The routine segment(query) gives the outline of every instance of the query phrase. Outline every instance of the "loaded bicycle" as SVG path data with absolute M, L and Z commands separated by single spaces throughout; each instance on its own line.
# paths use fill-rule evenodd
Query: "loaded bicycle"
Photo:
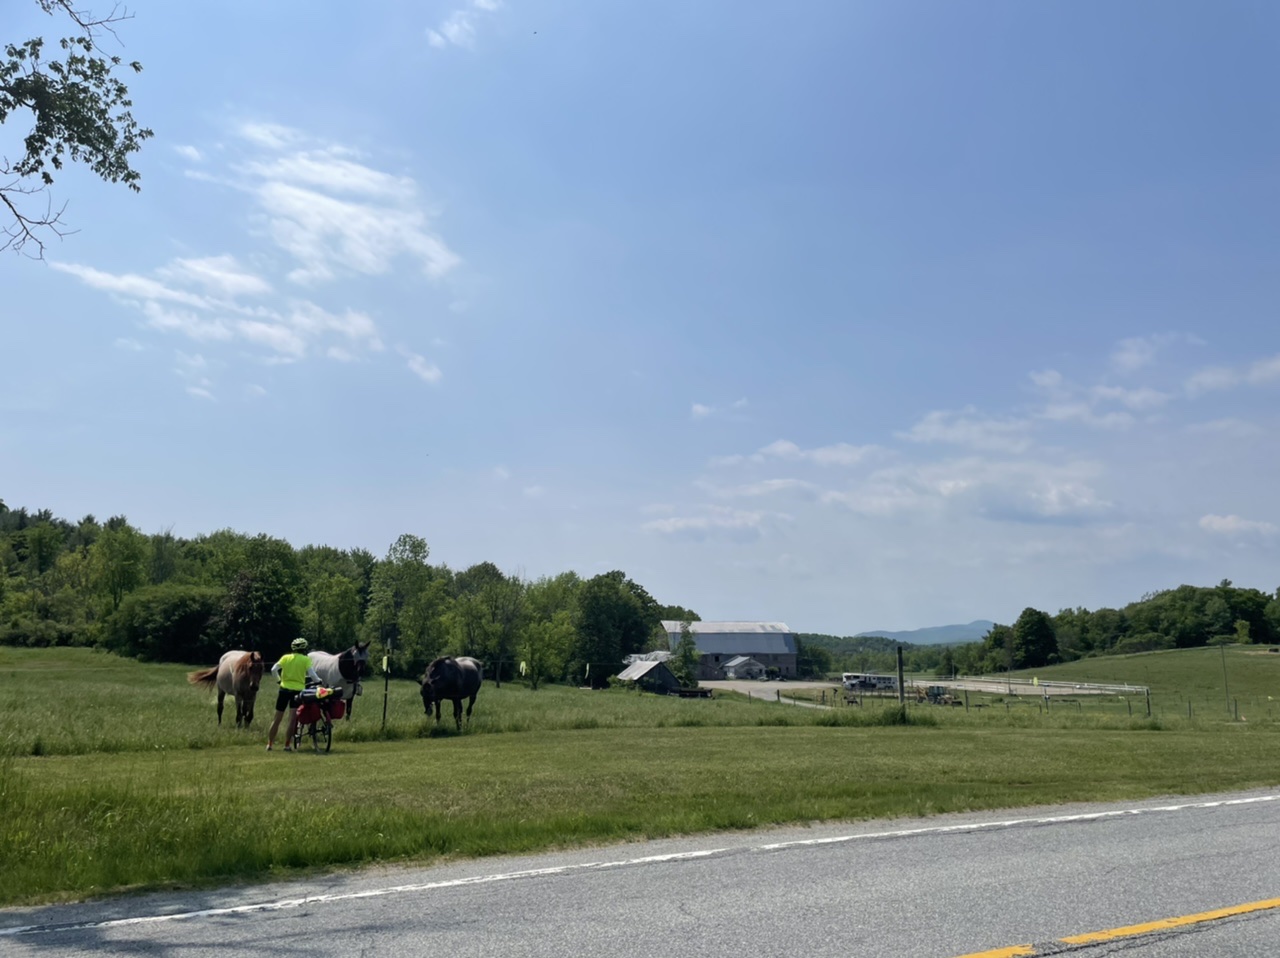
M 298 696 L 296 710 L 296 723 L 292 744 L 295 751 L 299 750 L 303 739 L 309 737 L 315 752 L 320 753 L 322 744 L 325 754 L 331 750 L 333 722 L 343 717 L 346 707 L 340 689 L 316 685 L 304 689 Z

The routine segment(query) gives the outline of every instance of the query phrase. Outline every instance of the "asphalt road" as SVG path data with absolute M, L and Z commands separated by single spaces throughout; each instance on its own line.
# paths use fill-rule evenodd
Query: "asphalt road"
M 1280 792 L 1231 795 L 723 834 L 525 858 L 488 859 L 425 869 L 381 869 L 306 881 L 190 894 L 150 895 L 82 905 L 0 911 L 0 954 L 13 957 L 143 954 L 180 958 L 271 953 L 280 956 L 504 956 L 556 958 L 578 955 L 641 956 L 960 956 L 1280 898 Z M 1280 954 L 1280 906 L 1184 926 L 1071 953 L 1238 958 Z

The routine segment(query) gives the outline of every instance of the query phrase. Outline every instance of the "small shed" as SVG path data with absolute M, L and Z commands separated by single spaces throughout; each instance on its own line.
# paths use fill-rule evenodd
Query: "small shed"
M 658 661 L 636 661 L 616 676 L 620 681 L 633 681 L 643 690 L 660 694 L 666 694 L 680 690 L 680 683 L 665 663 Z
M 740 655 L 731 659 L 724 664 L 723 668 L 726 679 L 758 679 L 766 673 L 766 667 L 758 661 L 748 656 Z

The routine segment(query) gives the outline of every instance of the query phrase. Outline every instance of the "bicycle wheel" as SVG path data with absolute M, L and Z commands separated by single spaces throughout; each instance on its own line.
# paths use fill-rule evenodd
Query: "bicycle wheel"
M 300 747 L 303 731 L 303 727 L 301 723 L 295 725 L 292 744 L 293 749 L 297 751 Z
M 331 720 L 326 715 L 320 734 L 322 735 L 324 743 L 324 752 L 329 753 L 331 746 L 333 725 Z

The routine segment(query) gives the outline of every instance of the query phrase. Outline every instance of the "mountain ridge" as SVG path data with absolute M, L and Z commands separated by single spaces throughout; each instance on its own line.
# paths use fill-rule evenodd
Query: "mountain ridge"
M 880 637 L 916 645 L 958 644 L 982 640 L 996 622 L 979 619 L 968 623 L 928 627 L 912 630 L 871 630 L 857 633 L 853 638 Z

